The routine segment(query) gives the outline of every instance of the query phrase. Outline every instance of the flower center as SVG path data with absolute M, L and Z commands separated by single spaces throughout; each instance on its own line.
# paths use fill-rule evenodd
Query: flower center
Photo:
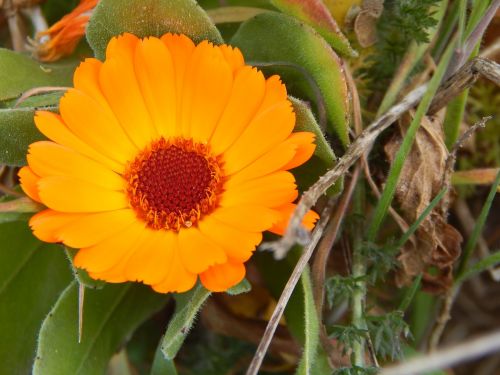
M 179 139 L 167 140 L 160 138 L 138 154 L 134 160 L 128 165 L 124 176 L 128 183 L 127 188 L 128 197 L 131 205 L 135 210 L 138 216 L 154 229 L 165 229 L 177 231 L 183 226 L 189 227 L 196 223 L 201 217 L 214 209 L 217 202 L 217 196 L 221 189 L 221 181 L 222 173 L 217 159 L 211 156 L 206 145 L 196 143 L 191 140 Z

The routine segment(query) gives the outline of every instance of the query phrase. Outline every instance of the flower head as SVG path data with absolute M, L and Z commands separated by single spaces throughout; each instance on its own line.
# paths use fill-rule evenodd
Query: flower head
M 35 54 L 41 61 L 54 61 L 60 58 L 71 54 L 75 49 L 78 43 L 85 34 L 85 29 L 91 14 L 99 0 L 81 0 L 79 4 L 75 9 L 53 25 L 48 30 L 41 32 L 36 35 L 36 42 L 34 42 L 34 48 Z
M 284 86 L 276 75 L 266 79 L 260 71 L 245 64 L 240 51 L 225 45 L 216 46 L 206 41 L 196 45 L 186 36 L 167 34 L 160 38 L 139 39 L 129 33 L 110 40 L 104 62 L 94 59 L 86 59 L 75 71 L 73 86 L 60 101 L 60 114 L 38 111 L 35 118 L 37 128 L 51 140 L 36 142 L 29 147 L 28 165 L 19 172 L 22 187 L 28 196 L 49 207 L 31 218 L 30 225 L 36 237 L 48 242 L 60 242 L 79 250 L 74 260 L 76 266 L 86 269 L 91 277 L 112 282 L 140 281 L 160 292 L 181 292 L 192 288 L 198 278 L 211 291 L 223 291 L 241 281 L 245 274 L 244 264 L 261 241 L 264 230 L 282 233 L 293 210 L 297 192 L 294 177 L 288 170 L 307 162 L 314 150 L 314 134 L 307 132 L 294 132 L 295 117 Z M 318 216 L 312 212 L 306 216 L 305 225 L 310 229 Z

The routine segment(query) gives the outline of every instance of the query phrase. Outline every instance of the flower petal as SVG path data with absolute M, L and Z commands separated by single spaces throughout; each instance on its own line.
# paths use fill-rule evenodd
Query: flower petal
M 89 247 L 98 243 L 116 234 L 135 221 L 137 221 L 134 211 L 129 208 L 125 209 L 87 214 L 83 214 L 78 218 L 62 226 L 57 232 L 59 239 L 68 246 L 75 248 Z
M 223 263 L 227 260 L 225 252 L 216 244 L 212 242 L 196 228 L 192 227 L 193 228 L 181 229 L 179 232 L 179 246 L 182 262 L 188 271 L 197 274 L 204 271 L 211 265 Z
M 212 136 L 210 142 L 211 148 L 214 154 L 218 155 L 222 153 L 237 139 L 254 116 L 263 100 L 265 89 L 265 81 L 263 73 L 254 68 L 246 66 L 237 71 L 234 81 L 229 100 Z
M 296 132 L 291 134 L 287 140 L 292 143 L 296 144 L 297 148 L 296 152 L 294 156 L 282 169 L 288 170 L 299 166 L 305 163 L 311 158 L 314 153 L 316 146 L 314 143 L 315 135 L 310 132 Z
M 41 201 L 48 207 L 61 212 L 95 212 L 115 210 L 127 207 L 129 204 L 127 199 L 125 193 L 102 188 L 96 185 L 73 178 L 64 176 L 51 176 L 40 179 L 37 184 Z
M 280 207 L 276 207 L 276 209 L 281 215 L 281 220 L 276 223 L 269 231 L 279 235 L 283 235 L 287 228 L 291 216 L 295 210 L 296 204 L 290 203 L 284 205 Z M 306 213 L 302 223 L 306 229 L 311 230 L 313 229 L 316 222 L 319 218 L 319 214 L 311 210 Z
M 248 261 L 256 247 L 262 240 L 262 232 L 252 232 L 244 231 L 219 221 L 211 216 L 210 216 L 199 222 L 199 229 L 202 234 L 223 248 L 228 257 L 232 260 L 242 262 Z
M 40 141 L 31 144 L 29 148 L 29 153 L 27 157 L 31 169 L 40 176 L 43 177 L 54 175 L 74 177 L 90 183 L 94 183 L 99 186 L 113 190 L 121 190 L 125 187 L 123 178 L 103 165 L 84 156 L 64 146 L 48 141 Z
M 189 65 L 187 69 L 183 88 L 182 105 L 182 110 L 180 114 L 182 136 L 190 138 L 197 142 L 206 143 L 212 134 L 217 123 L 227 103 L 231 90 L 233 78 L 232 71 L 219 48 L 206 41 L 199 44 L 195 49 L 191 57 Z
M 100 153 L 120 163 L 125 163 L 133 157 L 137 151 L 115 118 L 108 110 L 86 94 L 75 89 L 71 89 L 60 99 L 60 110 L 63 120 L 75 135 Z
M 35 236 L 42 241 L 54 243 L 57 242 L 62 242 L 59 233 L 62 228 L 84 216 L 84 214 L 78 213 L 64 213 L 52 210 L 53 209 L 47 209 L 37 213 L 31 217 L 29 224 Z
M 176 77 L 172 55 L 169 50 L 163 42 L 157 38 L 146 38 L 138 43 L 134 56 L 135 70 L 142 94 L 158 134 L 166 138 L 175 136 L 177 115 L 176 111 L 177 105 L 176 88 L 175 81 Z
M 20 169 L 18 173 L 19 178 L 21 187 L 24 192 L 28 196 L 32 199 L 38 202 L 41 202 L 38 192 L 37 183 L 40 177 L 34 173 L 30 167 L 25 166 Z
M 124 162 L 121 163 L 113 160 L 105 156 L 84 142 L 71 131 L 62 120 L 61 116 L 47 111 L 37 111 L 34 119 L 37 127 L 41 133 L 58 144 L 66 146 L 102 164 L 119 173 L 123 172 L 124 166 Z
M 165 278 L 157 284 L 153 284 L 152 287 L 155 291 L 162 293 L 173 292 L 182 293 L 192 288 L 195 284 L 197 279 L 197 275 L 188 271 L 181 260 L 181 256 L 178 241 L 178 235 L 175 235 L 172 244 L 172 262 L 169 266 L 168 272 Z
M 241 263 L 237 263 L 227 262 L 227 263 L 211 266 L 204 272 L 200 274 L 200 280 L 207 289 L 213 292 L 223 292 L 241 282 L 245 276 L 246 271 L 245 266 Z
M 291 133 L 295 124 L 295 116 L 290 102 L 286 100 L 273 105 L 256 116 L 235 142 L 224 153 L 224 159 L 225 163 L 224 168 L 225 172 L 230 175 L 243 168 L 285 140 Z
M 141 281 L 148 285 L 160 283 L 169 272 L 173 262 L 173 258 L 175 255 L 174 244 L 176 233 L 169 231 L 146 230 L 149 232 L 146 239 L 141 243 L 128 260 L 125 269 L 125 273 L 127 280 L 136 281 Z
M 99 74 L 99 82 L 103 93 L 111 109 L 124 131 L 138 148 L 141 149 L 148 145 L 151 140 L 155 138 L 157 133 L 146 105 L 135 74 L 134 60 L 135 50 L 139 40 L 137 37 L 131 34 L 124 34 L 111 40 L 107 48 L 106 57 Z
M 74 266 L 85 269 L 90 272 L 95 273 L 101 273 L 111 269 L 122 263 L 126 263 L 126 261 L 141 242 L 146 238 L 148 233 L 145 228 L 143 223 L 136 221 L 127 226 L 115 235 L 104 240 L 94 245 L 80 249 L 74 259 Z
M 296 189 L 295 178 L 290 172 L 283 171 L 279 171 L 266 176 L 247 181 L 238 185 L 237 187 L 233 187 L 230 179 L 225 185 L 225 190 L 221 195 L 220 202 L 220 206 L 225 207 L 255 205 L 269 207 L 276 207 L 288 203 L 293 202 L 296 198 L 298 194 Z
M 281 219 L 281 216 L 274 210 L 266 207 L 258 206 L 237 206 L 235 207 L 220 207 L 210 214 L 210 216 L 228 225 L 233 226 L 243 231 L 256 232 L 264 231 L 268 229 Z

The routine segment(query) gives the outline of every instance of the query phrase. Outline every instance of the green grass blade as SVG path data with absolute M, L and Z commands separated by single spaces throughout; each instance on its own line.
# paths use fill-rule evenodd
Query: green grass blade
M 463 282 L 479 273 L 480 273 L 489 268 L 495 266 L 500 263 L 500 249 L 494 253 L 489 255 L 476 263 L 467 269 L 461 276 L 456 279 L 456 283 L 458 284 Z
M 484 205 L 483 206 L 472 232 L 468 240 L 464 249 L 462 259 L 459 267 L 457 273 L 457 279 L 460 279 L 465 272 L 468 264 L 468 262 L 477 243 L 479 237 L 482 232 L 485 223 L 493 202 L 493 200 L 496 194 L 498 185 L 500 184 L 500 172 L 498 172 L 494 182 L 491 187 L 490 191 Z

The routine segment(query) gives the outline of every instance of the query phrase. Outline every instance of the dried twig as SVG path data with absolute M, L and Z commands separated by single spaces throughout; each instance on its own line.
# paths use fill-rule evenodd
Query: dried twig
M 387 367 L 381 371 L 380 375 L 415 375 L 425 373 L 431 371 L 445 368 L 467 361 L 499 351 L 500 351 L 500 330 L 472 340 L 444 349 L 439 350 L 429 355 L 416 358 L 410 360 L 405 363 L 399 365 Z
M 312 233 L 310 241 L 304 249 L 302 254 L 297 263 L 282 293 L 265 330 L 264 334 L 261 340 L 247 371 L 245 375 L 257 375 L 265 355 L 290 297 L 312 254 L 321 237 L 330 217 L 334 205 L 335 199 L 331 198 L 323 210 L 320 219 Z
M 490 60 L 478 57 L 465 64 L 458 72 L 443 83 L 439 91 L 434 98 L 428 112 L 431 115 L 436 113 L 455 97 L 465 89 L 473 85 L 478 78 L 482 76 L 490 80 L 500 86 L 500 65 Z

